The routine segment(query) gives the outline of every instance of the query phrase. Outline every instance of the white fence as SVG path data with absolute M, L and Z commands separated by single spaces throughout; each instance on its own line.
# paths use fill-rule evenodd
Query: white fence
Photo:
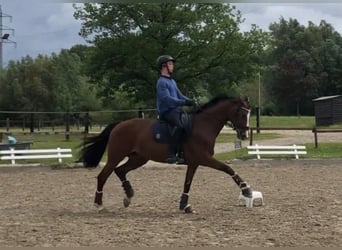
M 247 146 L 248 152 L 248 154 L 253 155 L 257 155 L 257 159 L 261 159 L 261 155 L 295 155 L 295 159 L 299 159 L 299 155 L 302 155 L 307 154 L 305 146 L 293 145 L 285 146 L 281 146 L 257 145 L 257 144 L 253 146 Z
M 11 148 L 10 150 L 4 150 L 0 151 L 0 159 L 3 160 L 11 160 L 11 164 L 16 164 L 15 160 L 22 160 L 27 159 L 25 160 L 34 159 L 58 159 L 58 162 L 61 163 L 63 158 L 68 158 L 72 157 L 72 150 L 70 149 L 57 148 L 55 149 L 27 149 L 23 150 Z

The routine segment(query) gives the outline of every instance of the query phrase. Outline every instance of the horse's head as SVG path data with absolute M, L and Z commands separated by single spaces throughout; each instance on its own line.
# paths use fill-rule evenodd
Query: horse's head
M 242 140 L 248 138 L 249 123 L 250 113 L 249 105 L 249 101 L 247 97 L 243 98 L 245 99 L 240 99 L 240 100 L 237 104 L 237 108 L 235 113 L 230 120 L 232 128 L 237 132 L 237 137 Z
M 241 98 L 235 98 L 229 97 L 225 95 L 219 95 L 217 96 L 201 106 L 194 112 L 197 114 L 206 114 L 205 118 L 206 122 L 208 120 L 208 116 L 214 119 L 210 119 L 213 123 L 217 122 L 223 126 L 225 122 L 229 122 L 229 124 L 237 133 L 237 137 L 242 140 L 248 138 L 249 123 L 250 111 L 249 106 L 249 102 L 247 97 L 243 99 Z

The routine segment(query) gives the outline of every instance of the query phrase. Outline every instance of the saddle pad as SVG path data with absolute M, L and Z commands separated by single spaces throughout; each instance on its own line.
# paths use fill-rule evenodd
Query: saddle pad
M 152 126 L 152 132 L 154 140 L 159 143 L 170 143 L 174 139 L 173 136 L 175 132 L 173 126 L 162 120 L 156 120 Z M 185 126 L 184 125 L 185 129 L 183 136 L 183 137 L 180 143 L 185 143 L 186 139 L 190 137 L 192 128 L 192 116 L 190 116 L 186 114 L 182 114 L 181 119 L 182 122 Z M 178 132 L 179 134 L 179 129 Z
M 153 124 L 152 128 L 152 132 L 154 140 L 159 143 L 169 143 L 172 139 L 171 133 L 172 127 L 165 122 L 163 122 L 158 120 Z

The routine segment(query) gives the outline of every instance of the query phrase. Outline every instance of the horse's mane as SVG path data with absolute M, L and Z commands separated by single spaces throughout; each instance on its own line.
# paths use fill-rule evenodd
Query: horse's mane
M 214 97 L 209 101 L 207 103 L 203 104 L 196 109 L 194 113 L 196 114 L 200 113 L 209 108 L 214 106 L 218 103 L 222 101 L 229 100 L 233 100 L 237 98 L 235 97 L 228 96 L 224 94 L 221 94 Z

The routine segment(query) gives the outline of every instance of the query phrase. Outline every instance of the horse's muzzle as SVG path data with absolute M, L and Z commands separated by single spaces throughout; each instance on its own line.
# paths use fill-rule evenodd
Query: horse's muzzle
M 243 140 L 247 139 L 249 135 L 248 134 L 248 129 L 236 129 L 238 139 Z

